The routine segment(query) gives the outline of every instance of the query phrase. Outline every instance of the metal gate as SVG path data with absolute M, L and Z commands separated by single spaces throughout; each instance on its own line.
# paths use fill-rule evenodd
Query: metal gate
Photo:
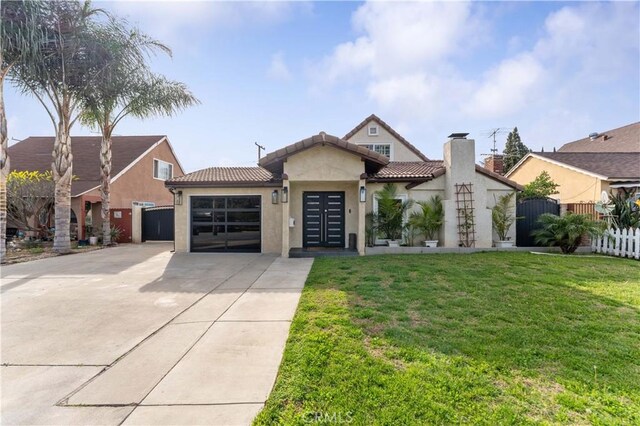
M 142 241 L 174 241 L 174 206 L 158 206 L 142 209 Z
M 560 214 L 560 205 L 556 200 L 548 198 L 530 198 L 517 201 L 516 211 L 516 215 L 519 219 L 516 222 L 516 242 L 517 246 L 526 247 L 536 246 L 534 239 L 531 235 L 531 232 L 540 228 L 540 224 L 537 222 L 540 215 L 547 213 L 558 215 Z
M 303 192 L 303 247 L 345 247 L 345 216 L 344 212 L 345 204 L 344 192 Z

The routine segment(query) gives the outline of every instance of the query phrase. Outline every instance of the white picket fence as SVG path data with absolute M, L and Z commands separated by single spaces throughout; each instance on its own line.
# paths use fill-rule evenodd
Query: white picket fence
M 592 239 L 592 251 L 613 256 L 634 258 L 640 260 L 640 228 L 635 229 L 631 228 L 622 230 L 609 228 L 601 237 Z

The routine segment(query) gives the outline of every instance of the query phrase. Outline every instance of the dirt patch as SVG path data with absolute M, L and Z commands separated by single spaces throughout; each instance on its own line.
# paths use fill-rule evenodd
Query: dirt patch
M 59 256 L 62 254 L 56 253 L 50 245 L 46 247 L 28 248 L 23 248 L 13 249 L 7 248 L 7 251 L 4 264 L 6 265 L 26 262 L 53 257 Z M 67 254 L 75 254 L 98 250 L 102 249 L 102 246 L 87 246 L 79 248 L 72 248 L 71 253 Z

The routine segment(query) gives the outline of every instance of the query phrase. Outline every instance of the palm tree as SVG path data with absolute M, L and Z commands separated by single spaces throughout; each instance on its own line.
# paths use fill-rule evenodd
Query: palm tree
M 437 239 L 438 233 L 444 222 L 444 210 L 441 195 L 434 195 L 427 201 L 419 201 L 420 210 L 417 212 L 413 212 L 410 217 L 410 223 L 421 231 L 427 240 L 432 241 Z
M 392 183 L 385 183 L 382 190 L 376 192 L 378 205 L 378 210 L 376 216 L 377 230 L 382 234 L 383 238 L 391 240 L 398 240 L 402 238 L 402 233 L 404 229 L 404 219 L 407 212 L 413 204 L 412 200 L 403 201 L 398 198 L 396 185 Z
M 93 9 L 89 0 L 82 3 L 74 1 L 43 2 L 43 27 L 47 37 L 30 58 L 15 65 L 11 71 L 12 79 L 23 93 L 30 93 L 40 102 L 45 109 L 55 129 L 52 169 L 55 186 L 55 226 L 54 249 L 62 254 L 70 251 L 70 212 L 72 169 L 71 129 L 81 114 L 81 96 L 113 59 L 104 37 L 114 31 L 111 25 L 97 19 L 97 15 L 101 14 L 110 17 L 103 9 Z
M 10 166 L 9 158 L 7 153 L 8 143 L 8 134 L 6 114 L 3 95 L 4 81 L 11 69 L 17 64 L 23 61 L 28 61 L 30 56 L 36 54 L 37 48 L 43 41 L 46 35 L 41 25 L 42 13 L 41 2 L 26 0 L 6 1 L 0 3 L 1 22 L 0 27 L 0 262 L 4 261 L 6 250 L 5 244 L 6 236 L 7 210 L 7 192 L 6 187 Z
M 103 245 L 111 244 L 111 232 L 109 212 L 110 204 L 110 188 L 112 161 L 112 136 L 115 128 L 120 121 L 130 115 L 141 119 L 152 116 L 170 116 L 183 109 L 199 103 L 198 99 L 191 93 L 183 83 L 168 80 L 163 76 L 150 73 L 141 65 L 132 67 L 125 61 L 115 61 L 102 79 L 96 81 L 93 90 L 87 92 L 83 99 L 85 110 L 82 119 L 85 124 L 98 128 L 102 135 L 100 155 L 101 169 L 101 210 Z M 137 49 L 141 46 L 162 46 L 156 43 L 150 44 L 136 42 L 125 49 Z M 162 50 L 169 51 L 163 45 Z

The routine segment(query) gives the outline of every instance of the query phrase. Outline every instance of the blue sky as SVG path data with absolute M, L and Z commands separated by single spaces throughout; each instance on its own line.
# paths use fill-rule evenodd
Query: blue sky
M 256 160 L 255 141 L 271 151 L 322 131 L 341 137 L 368 115 L 375 112 L 432 159 L 442 158 L 442 144 L 450 132 L 468 132 L 476 139 L 478 159 L 491 148 L 490 129 L 518 127 L 524 143 L 535 150 L 548 150 L 592 133 L 614 128 L 640 120 L 640 2 L 448 2 L 416 3 L 382 2 L 232 2 L 98 1 L 94 4 L 126 17 L 146 32 L 173 47 L 173 58 L 155 58 L 153 69 L 186 83 L 203 104 L 171 118 L 123 121 L 115 134 L 167 134 L 187 172 L 211 166 L 254 165 Z M 52 135 L 53 127 L 36 99 L 19 94 L 7 83 L 5 94 L 10 138 L 22 139 L 31 135 Z M 91 130 L 75 125 L 72 135 L 91 134 Z M 498 149 L 503 149 L 507 133 L 498 136 Z

